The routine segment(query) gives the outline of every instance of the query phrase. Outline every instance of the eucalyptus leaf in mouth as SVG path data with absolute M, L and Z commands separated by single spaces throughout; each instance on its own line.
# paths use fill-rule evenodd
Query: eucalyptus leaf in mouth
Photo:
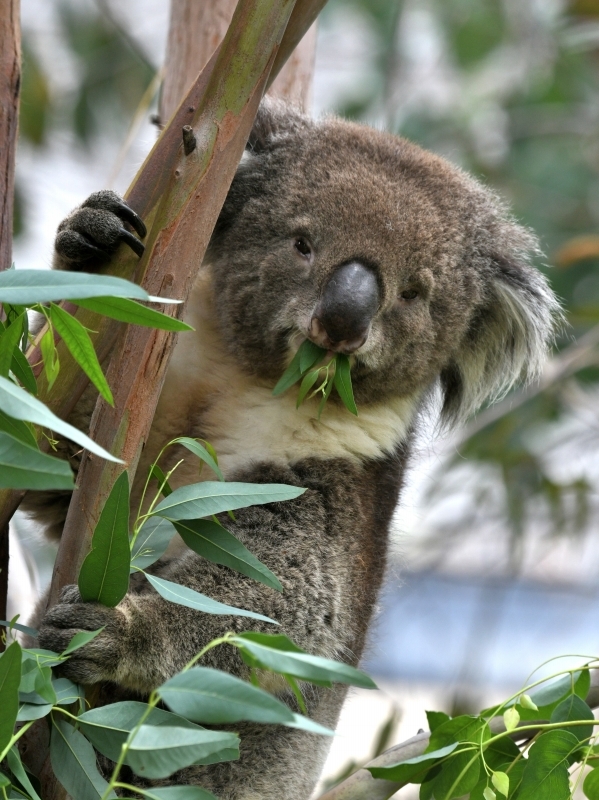
M 296 406 L 298 407 L 307 400 L 319 395 L 321 398 L 318 410 L 319 419 L 334 386 L 346 408 L 357 417 L 358 413 L 353 394 L 349 357 L 342 353 L 335 353 L 317 345 L 306 338 L 298 349 L 291 362 L 273 389 L 273 395 L 277 396 L 282 394 L 298 383 L 300 384 Z

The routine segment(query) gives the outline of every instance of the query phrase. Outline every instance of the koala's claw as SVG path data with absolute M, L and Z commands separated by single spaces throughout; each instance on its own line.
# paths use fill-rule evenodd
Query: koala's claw
M 123 225 L 131 226 L 140 237 L 145 237 L 147 233 L 146 227 L 141 219 L 115 192 L 104 190 L 93 194 L 60 225 L 55 244 L 58 261 L 54 266 L 64 269 L 75 269 L 92 268 L 108 261 L 121 243 L 126 243 L 140 258 L 146 249 L 141 241 Z

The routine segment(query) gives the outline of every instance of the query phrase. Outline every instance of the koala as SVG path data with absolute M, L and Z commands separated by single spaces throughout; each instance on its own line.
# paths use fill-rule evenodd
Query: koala
M 333 117 L 317 122 L 289 107 L 263 103 L 218 221 L 184 316 L 196 331 L 180 334 L 133 490 L 134 506 L 148 467 L 167 440 L 184 435 L 211 441 L 227 480 L 292 484 L 308 490 L 296 500 L 244 509 L 222 523 L 280 578 L 282 594 L 175 544 L 151 571 L 224 602 L 256 611 L 280 622 L 281 630 L 307 652 L 358 664 L 385 571 L 391 518 L 398 501 L 416 427 L 422 413 L 439 413 L 443 423 L 455 424 L 520 381 L 537 376 L 559 319 L 559 306 L 544 277 L 530 264 L 539 247 L 533 234 L 516 223 L 495 194 L 446 161 L 402 138 Z M 144 581 L 135 582 L 116 609 L 83 602 L 73 586 L 41 621 L 40 646 L 60 652 L 78 630 L 105 629 L 95 640 L 75 652 L 64 668 L 67 676 L 85 685 L 102 684 L 107 699 L 144 695 L 180 670 L 207 642 L 229 630 L 274 631 L 270 625 L 241 618 L 206 615 L 165 601 Z M 331 740 L 291 729 L 247 723 L 235 727 L 241 735 L 240 761 L 186 768 L 160 784 L 198 784 L 224 800 L 308 800 L 320 773 Z M 114 192 L 96 192 L 59 226 L 54 267 L 65 269 L 101 269 L 122 241 L 141 253 L 144 225 Z M 273 397 L 273 387 L 306 337 L 330 352 L 347 354 L 359 416 L 353 417 L 333 394 L 319 418 L 317 397 L 296 408 L 295 390 Z M 305 689 L 309 716 L 334 729 L 347 687 Z M 201 663 L 247 678 L 247 669 L 232 647 L 210 650 Z M 64 498 L 32 498 L 39 517 L 56 530 L 64 519 Z M 197 482 L 197 466 L 189 458 L 173 475 L 174 486 Z M 171 447 L 162 466 L 166 470 L 183 456 Z M 89 415 L 90 396 L 74 414 L 79 422 Z M 271 688 L 293 706 L 295 700 L 279 685 Z

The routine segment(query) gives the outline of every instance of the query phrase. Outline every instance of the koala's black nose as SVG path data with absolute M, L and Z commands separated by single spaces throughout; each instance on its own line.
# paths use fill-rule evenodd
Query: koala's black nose
M 354 352 L 366 341 L 372 320 L 380 304 L 380 293 L 376 276 L 373 271 L 356 260 L 342 266 L 335 271 L 327 283 L 311 320 L 310 337 L 316 343 L 325 348 L 348 353 Z

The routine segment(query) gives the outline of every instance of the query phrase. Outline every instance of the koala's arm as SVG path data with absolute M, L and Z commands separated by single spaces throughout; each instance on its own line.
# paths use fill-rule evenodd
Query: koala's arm
M 278 621 L 281 627 L 249 618 L 206 614 L 163 600 L 142 577 L 114 610 L 95 603 L 82 603 L 75 587 L 68 588 L 61 603 L 48 612 L 40 629 L 40 646 L 61 652 L 76 632 L 106 627 L 92 642 L 74 653 L 64 667 L 65 675 L 86 685 L 107 680 L 146 693 L 177 672 L 209 642 L 227 631 L 255 630 L 272 633 L 283 632 L 308 652 L 339 658 L 346 657 L 344 640 L 349 633 L 339 601 L 344 570 L 339 561 L 350 557 L 347 542 L 342 544 L 343 530 L 335 531 L 334 507 L 345 503 L 345 510 L 355 519 L 360 509 L 351 507 L 349 492 L 341 485 L 319 489 L 317 477 L 312 487 L 296 500 L 238 510 L 235 524 L 225 516 L 223 523 L 278 576 L 283 586 L 282 594 L 226 567 L 213 564 L 190 551 L 173 560 L 160 563 L 152 572 L 160 577 L 191 588 L 224 603 L 257 612 Z M 298 475 L 286 468 L 278 469 L 265 465 L 236 478 L 249 481 L 307 484 L 306 475 Z M 232 647 L 219 647 L 209 652 L 200 663 L 245 676 L 248 670 Z M 331 504 L 330 492 L 337 493 L 339 502 Z

